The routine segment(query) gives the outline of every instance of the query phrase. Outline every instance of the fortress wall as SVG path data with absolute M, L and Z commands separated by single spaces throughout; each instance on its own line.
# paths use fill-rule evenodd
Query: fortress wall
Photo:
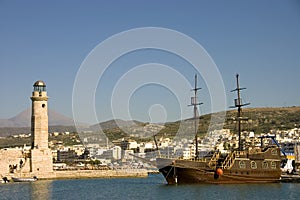
M 31 152 L 31 171 L 35 173 L 41 171 L 47 174 L 48 172 L 52 172 L 53 170 L 53 168 L 52 153 L 50 149 L 42 149 L 44 150 L 36 149 L 32 149 Z
M 39 179 L 71 179 L 92 178 L 144 178 L 148 177 L 148 173 L 146 169 L 138 169 L 136 170 L 85 170 L 55 171 L 46 173 L 44 172 L 23 172 L 11 174 L 7 174 L 8 179 L 11 179 L 11 177 L 26 177 L 26 178 L 35 176 Z
M 147 170 L 141 169 L 137 170 L 86 170 L 66 171 L 56 171 L 56 179 L 64 179 L 68 178 L 72 179 L 85 178 L 116 178 L 135 177 L 146 177 L 149 175 L 148 174 Z
M 11 170 L 9 166 L 16 166 L 16 168 L 12 171 L 16 171 L 20 170 L 20 162 L 22 159 L 24 164 L 25 160 L 23 157 L 22 150 L 20 149 L 0 149 L 0 175 L 4 176 L 10 172 Z

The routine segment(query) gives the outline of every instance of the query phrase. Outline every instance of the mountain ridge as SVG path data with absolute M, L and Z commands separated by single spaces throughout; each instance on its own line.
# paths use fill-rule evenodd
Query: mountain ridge
M 295 128 L 300 128 L 300 106 L 295 106 L 291 107 L 274 107 L 252 108 L 243 108 L 243 116 L 249 118 L 248 126 L 248 130 L 254 131 L 256 133 L 267 133 L 271 130 L 285 130 Z M 114 139 L 120 137 L 124 134 L 122 128 L 126 127 L 137 126 L 143 126 L 149 123 L 141 122 L 133 120 L 128 120 L 112 119 L 107 121 L 98 123 L 90 126 L 86 126 L 85 130 L 93 132 L 99 132 L 99 124 L 104 132 L 110 132 Z M 30 133 L 30 127 L 0 127 L 0 136 L 5 136 L 18 134 L 23 133 Z M 183 119 L 173 122 L 168 122 L 164 124 L 165 127 L 160 130 L 158 134 L 162 134 L 166 136 L 171 135 L 177 132 L 181 121 L 188 120 L 192 119 Z M 234 131 L 235 124 L 236 110 L 227 110 L 226 113 L 226 118 L 224 124 L 220 124 L 213 128 L 217 129 L 221 127 L 230 129 Z M 211 116 L 212 114 L 201 115 L 199 122 L 199 126 L 198 133 L 206 133 L 210 124 Z M 49 132 L 61 132 L 65 131 L 74 132 L 76 131 L 74 124 L 69 126 L 59 125 L 53 126 L 49 122 Z M 11 123 L 18 118 L 12 117 L 9 123 Z
M 11 118 L 7 119 L 0 119 L 0 127 L 11 127 L 15 128 L 20 127 L 30 127 L 31 125 L 31 108 L 27 108 L 27 109 L 21 112 L 15 116 Z M 74 126 L 74 122 L 73 119 L 68 117 L 53 110 L 49 109 L 48 112 L 48 116 L 49 126 Z

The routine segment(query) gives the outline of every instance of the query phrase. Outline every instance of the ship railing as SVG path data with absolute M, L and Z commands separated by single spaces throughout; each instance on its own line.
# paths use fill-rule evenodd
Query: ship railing
M 171 159 L 179 159 L 182 158 L 177 156 L 171 155 L 159 155 L 158 158 L 162 158 Z
M 196 161 L 201 162 L 205 162 L 209 159 L 205 158 L 194 158 L 190 160 L 192 160 L 198 162 Z
M 198 162 L 206 162 L 209 160 L 206 158 L 187 158 L 189 159 L 180 157 L 176 159 L 181 160 L 186 160 Z
M 244 151 L 235 151 L 236 157 L 247 157 L 248 152 Z
M 204 157 L 202 158 L 185 158 L 181 156 L 180 157 L 176 156 L 168 156 L 162 155 L 158 157 L 161 158 L 172 159 L 183 160 L 187 160 L 199 162 L 208 162 L 206 161 L 211 160 L 209 159 Z

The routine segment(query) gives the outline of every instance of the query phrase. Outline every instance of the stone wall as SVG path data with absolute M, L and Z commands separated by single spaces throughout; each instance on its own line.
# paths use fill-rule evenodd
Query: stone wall
M 32 149 L 31 152 L 31 172 L 35 173 L 40 171 L 41 172 L 45 173 L 52 172 L 53 170 L 53 166 L 52 153 L 50 149 L 42 149 L 44 150 L 36 149 Z
M 146 177 L 149 175 L 148 174 L 147 170 L 143 169 L 138 169 L 136 170 L 133 169 L 129 170 L 86 170 L 66 171 L 55 171 L 55 179 L 70 179 L 89 178 L 117 178 L 136 177 Z
M 144 178 L 148 177 L 148 173 L 146 169 L 137 169 L 135 170 L 77 170 L 55 171 L 47 173 L 43 172 L 29 172 L 27 173 L 23 172 L 11 174 L 7 174 L 6 176 L 10 181 L 11 177 L 18 177 L 20 178 L 25 177 L 27 178 L 36 176 L 39 179 L 71 179 L 92 178 Z
M 22 171 L 25 172 L 29 172 L 30 170 L 30 159 L 26 157 L 23 153 L 22 149 L 15 148 L 13 149 L 0 149 L 0 176 L 5 176 L 10 173 L 18 173 Z

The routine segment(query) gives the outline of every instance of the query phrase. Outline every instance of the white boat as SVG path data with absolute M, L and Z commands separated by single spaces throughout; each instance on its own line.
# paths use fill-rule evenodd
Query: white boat
M 12 177 L 12 180 L 15 182 L 33 182 L 38 180 L 39 179 L 35 176 L 31 178 L 20 178 Z

